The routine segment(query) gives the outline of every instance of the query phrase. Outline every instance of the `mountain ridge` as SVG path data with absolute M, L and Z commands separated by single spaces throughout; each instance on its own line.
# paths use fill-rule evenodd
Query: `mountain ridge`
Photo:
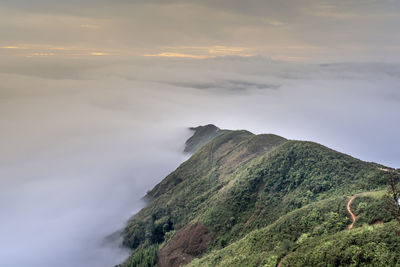
M 388 183 L 386 167 L 375 163 L 364 162 L 313 142 L 288 140 L 282 137 L 271 134 L 256 135 L 244 130 L 221 130 L 213 125 L 193 128 L 195 132 L 189 146 L 197 149 L 190 158 L 148 192 L 149 204 L 130 220 L 123 232 L 124 245 L 133 249 L 133 253 L 123 266 L 141 266 L 139 259 L 149 258 L 152 266 L 179 266 L 183 264 L 194 266 L 224 266 L 225 247 L 234 247 L 237 242 L 244 242 L 248 248 L 252 246 L 244 241 L 260 229 L 269 228 L 281 221 L 273 232 L 263 231 L 259 235 L 269 235 L 271 242 L 263 245 L 260 253 L 245 257 L 237 262 L 228 262 L 237 266 L 244 264 L 251 266 L 276 266 L 285 255 L 299 245 L 295 241 L 304 235 L 311 241 L 331 234 L 333 235 L 346 229 L 348 220 L 345 204 L 340 210 L 325 206 L 324 201 L 333 201 L 337 206 L 341 199 L 359 192 L 383 190 Z M 294 227 L 299 229 L 279 240 L 284 226 L 295 212 L 310 205 L 315 205 L 316 209 L 327 214 L 319 217 L 309 215 L 312 222 L 322 225 L 318 228 L 316 224 Z M 388 215 L 382 216 L 376 211 L 376 202 L 373 198 L 366 200 L 366 205 L 373 205 L 376 212 L 371 215 L 384 222 L 388 222 L 392 219 Z M 295 213 L 298 218 L 308 216 L 307 212 Z M 219 255 L 221 261 L 215 261 L 212 254 Z M 340 222 L 338 227 L 332 227 L 333 221 Z M 383 207 L 382 201 L 378 199 L 379 207 Z

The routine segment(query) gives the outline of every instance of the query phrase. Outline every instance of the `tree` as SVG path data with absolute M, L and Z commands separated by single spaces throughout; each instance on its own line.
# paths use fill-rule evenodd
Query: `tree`
M 390 186 L 387 193 L 385 197 L 387 202 L 387 208 L 388 210 L 391 214 L 397 221 L 400 226 L 400 190 L 398 186 L 399 180 L 399 175 L 396 171 L 395 173 L 391 173 L 389 174 L 389 178 Z M 396 228 L 392 228 L 399 236 L 400 234 L 400 229 Z

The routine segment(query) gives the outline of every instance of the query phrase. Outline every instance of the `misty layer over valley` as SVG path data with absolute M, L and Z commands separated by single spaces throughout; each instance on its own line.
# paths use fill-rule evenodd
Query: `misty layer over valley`
M 127 258 L 128 251 L 120 248 L 120 239 L 110 242 L 106 237 L 123 227 L 126 220 L 145 205 L 140 200 L 147 190 L 175 168 L 185 157 L 182 153 L 183 146 L 182 142 L 190 133 L 184 129 L 170 127 L 164 123 L 148 121 L 134 116 L 132 112 L 122 112 L 101 106 L 101 99 L 96 99 L 95 93 L 84 96 L 76 92 L 79 88 L 74 86 L 60 94 L 56 85 L 50 88 L 26 84 L 29 89 L 21 95 L 22 91 L 11 91 L 17 95 L 5 96 L 6 91 L 2 90 L 1 105 L 2 112 L 0 195 L 0 217 L 1 221 L 0 234 L 0 266 L 112 266 Z M 12 111 L 6 109 L 13 106 L 19 108 Z M 35 93 L 41 92 L 36 96 L 32 96 L 30 92 Z
M 212 123 L 223 129 L 246 129 L 256 133 L 274 133 L 291 139 L 312 140 L 367 161 L 373 161 L 396 168 L 400 167 L 399 144 L 400 126 L 397 121 L 400 110 L 400 94 L 398 88 L 400 77 L 400 64 L 366 63 L 306 64 L 282 62 L 256 57 L 225 57 L 205 60 L 187 59 L 172 59 L 155 61 L 151 58 L 135 58 L 129 61 L 110 60 L 106 61 L 64 60 L 62 64 L 55 59 L 14 60 L 12 64 L 0 63 L 0 118 L 2 127 L 0 134 L 0 266 L 112 266 L 122 262 L 130 252 L 120 247 L 120 240 L 109 241 L 106 237 L 123 228 L 127 220 L 142 207 L 141 197 L 188 157 L 183 152 L 185 140 L 192 134 L 187 127 Z

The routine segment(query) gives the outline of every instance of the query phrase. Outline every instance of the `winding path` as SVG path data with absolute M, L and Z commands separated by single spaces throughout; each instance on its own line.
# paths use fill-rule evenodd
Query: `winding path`
M 352 201 L 359 195 L 354 195 L 348 200 L 346 205 L 346 209 L 351 218 L 352 222 L 347 228 L 348 230 L 352 229 L 356 220 L 357 216 L 351 211 L 351 206 L 350 208 Z M 281 259 L 277 265 L 277 267 L 281 267 L 283 262 L 286 258 L 289 255 L 287 255 Z
M 353 228 L 355 222 L 357 217 L 356 216 L 351 210 L 351 207 L 350 206 L 352 202 L 357 196 L 358 195 L 355 195 L 351 197 L 348 201 L 346 207 L 347 211 L 351 217 L 352 223 L 346 228 L 349 230 Z

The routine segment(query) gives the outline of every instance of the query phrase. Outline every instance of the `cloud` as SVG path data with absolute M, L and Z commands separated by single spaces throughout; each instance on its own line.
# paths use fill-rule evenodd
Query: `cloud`
M 200 83 L 202 82 L 196 83 L 174 82 L 166 82 L 166 83 L 174 86 L 191 88 L 203 90 L 206 89 L 226 90 L 231 91 L 236 91 L 255 90 L 253 89 L 262 90 L 267 89 L 274 90 L 279 89 L 280 85 L 275 84 L 259 83 L 251 82 L 247 81 L 229 80 L 224 81 L 206 82 Z
M 209 57 L 210 56 L 203 55 L 181 54 L 183 53 L 173 53 L 163 52 L 165 53 L 153 54 L 146 54 L 143 56 L 148 57 L 159 57 L 176 58 L 185 58 L 200 59 L 204 59 Z
M 140 103 L 144 100 L 160 107 L 171 104 L 166 96 L 157 101 L 150 93 L 132 94 L 121 80 L 117 83 L 109 81 L 51 79 L 30 75 L 0 74 L 3 82 L 0 88 L 0 118 L 4 127 L 0 135 L 2 150 L 0 154 L 1 169 L 0 212 L 2 241 L 0 245 L 0 265 L 13 267 L 34 266 L 112 266 L 124 260 L 129 251 L 118 248 L 119 244 L 104 242 L 105 237 L 124 226 L 125 221 L 143 205 L 139 200 L 146 191 L 175 168 L 184 158 L 181 152 L 187 133 L 184 127 L 168 126 L 161 122 L 151 122 L 158 117 Z M 158 131 L 160 125 L 165 125 L 162 132 Z
M 157 57 L 178 58 L 206 59 L 210 58 L 230 56 L 239 56 L 246 57 L 253 56 L 246 50 L 249 50 L 243 47 L 216 46 L 171 46 L 169 47 L 162 47 L 161 49 L 170 51 L 168 52 L 163 52 L 155 54 L 145 54 L 144 57 Z
M 82 51 L 101 51 L 108 54 L 133 55 L 181 56 L 202 57 L 232 55 L 260 55 L 279 59 L 313 61 L 339 60 L 388 61 L 399 60 L 397 54 L 387 49 L 399 46 L 400 40 L 396 32 L 399 21 L 398 13 L 400 6 L 396 1 L 325 1 L 303 0 L 298 1 L 284 0 L 264 1 L 258 0 L 244 1 L 200 1 L 196 0 L 184 1 L 179 0 L 163 1 L 95 1 L 91 0 L 79 1 L 57 1 L 39 0 L 34 2 L 25 0 L 7 1 L 1 2 L 0 21 L 0 43 L 6 46 L 15 46 L 19 44 L 37 45 L 42 44 L 67 47 L 75 47 Z M 165 47 L 197 47 L 212 48 L 205 54 L 197 50 L 179 49 L 164 50 Z M 67 53 L 71 57 L 87 56 L 91 53 Z M 229 46 L 244 49 L 240 51 L 228 51 Z M 53 51 L 34 51 L 44 53 Z
M 89 29 L 98 29 L 99 27 L 98 25 L 90 24 L 80 24 L 79 27 Z

